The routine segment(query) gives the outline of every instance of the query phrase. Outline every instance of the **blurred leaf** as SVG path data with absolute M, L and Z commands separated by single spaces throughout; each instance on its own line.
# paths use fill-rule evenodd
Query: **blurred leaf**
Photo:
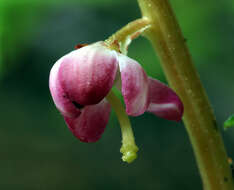
M 3 18 L 4 10 L 2 5 L 0 2 L 0 79 L 2 75 L 1 75 L 3 63 Z
M 45 7 L 37 3 L 37 1 L 33 1 L 30 3 L 26 3 L 18 2 L 14 1 L 4 1 L 0 3 L 0 35 L 1 42 L 0 45 L 0 64 L 1 74 L 5 74 L 9 70 L 19 65 L 18 58 L 17 56 L 21 53 L 26 49 L 28 43 L 36 32 L 45 13 Z
M 205 62 L 210 62 L 214 55 L 218 55 L 223 56 L 223 51 L 221 47 L 225 46 L 231 46 L 231 43 L 225 42 L 225 36 L 227 36 L 230 29 L 226 29 L 227 25 L 224 23 L 229 21 L 229 19 L 233 18 L 232 7 L 234 7 L 229 5 L 234 1 L 220 1 L 216 3 L 211 0 L 204 1 L 200 0 L 195 1 L 177 0 L 175 1 L 171 1 L 180 25 L 182 29 L 184 35 L 187 40 L 187 43 L 191 51 L 194 58 L 196 64 L 202 64 Z M 225 52 L 227 48 L 226 47 Z
M 227 130 L 229 128 L 234 127 L 234 115 L 230 116 L 224 123 L 224 130 Z
M 36 4 L 51 5 L 55 6 L 56 5 L 72 4 L 70 3 L 78 4 L 82 4 L 98 6 L 111 5 L 121 4 L 127 1 L 123 0 L 119 0 L 117 1 L 111 0 L 47 0 L 49 1 L 33 0 L 1 0 L 1 3 L 6 5 L 11 4 L 29 4 L 27 3 L 33 4 L 31 3 Z M 127 2 L 136 2 L 135 0 L 131 0 Z

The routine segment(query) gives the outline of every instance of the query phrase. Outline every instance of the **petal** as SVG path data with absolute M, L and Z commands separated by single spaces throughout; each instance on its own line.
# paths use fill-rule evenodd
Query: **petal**
M 70 99 L 82 105 L 89 105 L 96 104 L 102 100 L 106 96 L 113 85 L 118 67 L 117 52 L 107 49 L 102 41 L 97 43 L 89 45 L 74 51 L 62 58 L 61 65 L 59 71 L 59 75 L 63 89 L 66 91 Z
M 100 139 L 103 132 L 108 122 L 109 117 L 111 109 L 111 108 L 108 102 L 104 99 L 100 103 L 95 105 L 85 106 L 82 110 L 81 114 L 76 118 L 72 118 L 64 117 L 69 129 L 70 129 L 74 136 L 75 136 L 79 139 L 84 142 L 95 142 Z
M 150 100 L 150 104 L 147 110 L 149 112 L 151 112 L 160 117 L 170 120 L 180 121 L 182 117 L 183 113 L 183 105 L 181 101 L 174 91 L 168 87 L 164 84 L 157 80 L 153 79 L 149 77 L 150 91 L 150 96 L 149 94 Z
M 60 81 L 58 79 L 58 72 L 61 64 L 61 60 L 63 59 L 61 59 L 55 63 L 50 72 L 49 82 L 49 86 L 52 97 L 55 104 L 57 108 L 64 116 L 71 117 L 77 117 L 80 113 L 80 111 L 68 97 L 61 85 Z
M 126 106 L 126 110 L 127 114 L 133 116 L 137 116 L 143 114 L 146 110 L 149 104 L 148 96 L 149 90 L 148 79 L 146 74 L 140 65 L 134 60 L 126 56 L 119 54 L 119 64 L 121 76 L 121 89 L 122 93 Z

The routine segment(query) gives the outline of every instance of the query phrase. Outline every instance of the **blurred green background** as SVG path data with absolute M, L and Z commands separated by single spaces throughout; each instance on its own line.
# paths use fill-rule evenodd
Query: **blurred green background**
M 184 189 L 197 190 L 202 188 L 199 175 L 189 140 L 182 123 L 177 123 L 164 120 L 147 113 L 137 118 L 131 118 L 137 144 L 140 148 L 139 157 L 135 162 L 129 165 L 121 161 L 121 155 L 119 151 L 121 144 L 121 137 L 119 125 L 113 113 L 101 140 L 94 144 L 87 144 L 79 142 L 68 130 L 60 114 L 56 109 L 52 101 L 48 88 L 48 78 L 50 69 L 56 60 L 73 49 L 77 43 L 90 43 L 105 39 L 110 35 L 133 19 L 140 17 L 140 12 L 136 2 L 132 0 L 56 0 L 41 1 L 37 0 L 1 0 L 0 5 L 0 144 L 0 189 L 5 190 L 65 190 L 100 190 L 128 190 L 156 189 L 161 190 Z M 211 0 L 173 0 L 171 2 L 183 31 L 195 63 L 214 109 L 221 131 L 223 121 L 234 112 L 234 66 L 233 62 L 234 38 L 234 1 L 230 0 L 217 1 Z M 148 74 L 166 82 L 164 75 L 149 42 L 141 37 L 132 43 L 128 55 L 138 60 L 144 67 Z M 223 134 L 229 157 L 234 157 L 234 129 L 230 129 Z

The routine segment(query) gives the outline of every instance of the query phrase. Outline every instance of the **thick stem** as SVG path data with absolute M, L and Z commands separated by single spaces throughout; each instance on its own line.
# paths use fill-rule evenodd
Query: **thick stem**
M 151 20 L 151 26 L 145 33 L 146 37 L 151 41 L 159 57 L 160 61 L 170 85 L 180 97 L 184 105 L 184 122 L 193 147 L 197 162 L 200 172 L 205 190 L 232 190 L 234 189 L 232 177 L 229 165 L 227 161 L 227 157 L 222 139 L 219 131 L 217 127 L 216 121 L 212 110 L 205 92 L 202 86 L 196 70 L 193 65 L 190 55 L 183 36 L 169 3 L 168 0 L 138 0 L 143 16 Z

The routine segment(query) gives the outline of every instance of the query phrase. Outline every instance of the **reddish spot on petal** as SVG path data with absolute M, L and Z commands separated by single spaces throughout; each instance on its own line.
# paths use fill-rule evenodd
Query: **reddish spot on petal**
M 77 44 L 75 47 L 75 49 L 79 49 L 88 45 L 89 44 Z

